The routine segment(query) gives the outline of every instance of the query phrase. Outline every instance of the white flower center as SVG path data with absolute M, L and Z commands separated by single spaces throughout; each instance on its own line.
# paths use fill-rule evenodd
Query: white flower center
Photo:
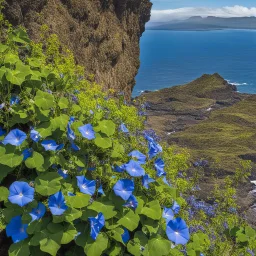
M 82 186 L 83 189 L 86 189 L 87 187 L 84 183 Z
M 21 193 L 18 194 L 20 195 L 18 196 L 23 197 L 23 194 Z
M 177 231 L 174 233 L 177 235 L 180 233 Z

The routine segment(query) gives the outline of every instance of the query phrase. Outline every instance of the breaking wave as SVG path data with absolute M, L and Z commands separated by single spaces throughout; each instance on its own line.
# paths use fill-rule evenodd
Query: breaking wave
M 227 82 L 233 85 L 238 86 L 248 85 L 248 83 L 243 83 L 233 82 L 230 80 L 226 80 Z

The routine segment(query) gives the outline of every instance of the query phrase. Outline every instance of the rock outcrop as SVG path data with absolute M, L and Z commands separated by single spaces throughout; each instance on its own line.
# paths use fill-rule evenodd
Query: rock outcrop
M 129 99 L 135 82 L 135 78 L 140 64 L 139 59 L 140 50 L 139 45 L 140 38 L 145 29 L 145 23 L 149 20 L 152 3 L 148 0 L 44 0 L 7 0 L 5 6 L 4 12 L 8 20 L 15 26 L 20 24 L 26 27 L 32 39 L 37 40 L 40 34 L 40 27 L 44 24 L 48 25 L 52 33 L 56 33 L 59 37 L 62 43 L 74 52 L 76 59 L 79 64 L 84 65 L 88 73 L 94 74 L 97 82 L 101 84 L 105 89 L 112 88 L 119 92 L 122 90 Z

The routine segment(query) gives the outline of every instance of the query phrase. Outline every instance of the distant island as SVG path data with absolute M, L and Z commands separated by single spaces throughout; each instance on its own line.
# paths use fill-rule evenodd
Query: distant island
M 256 17 L 240 17 L 226 18 L 222 18 L 211 16 L 204 18 L 200 16 L 194 16 L 190 18 L 185 20 L 175 20 L 168 22 L 163 23 L 159 22 L 154 23 L 154 22 L 149 23 L 147 27 L 148 30 L 174 30 L 189 31 L 211 30 L 234 29 L 256 29 Z

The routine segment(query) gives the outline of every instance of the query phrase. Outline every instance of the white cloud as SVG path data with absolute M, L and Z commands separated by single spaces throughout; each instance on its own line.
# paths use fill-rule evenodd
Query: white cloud
M 248 8 L 243 6 L 235 5 L 237 6 L 229 7 L 214 8 L 200 7 L 188 7 L 175 9 L 161 10 L 152 10 L 151 17 L 151 22 L 164 22 L 176 19 L 184 19 L 188 18 L 192 16 L 200 16 L 205 17 L 209 16 L 224 17 L 245 17 L 256 16 L 256 7 Z

